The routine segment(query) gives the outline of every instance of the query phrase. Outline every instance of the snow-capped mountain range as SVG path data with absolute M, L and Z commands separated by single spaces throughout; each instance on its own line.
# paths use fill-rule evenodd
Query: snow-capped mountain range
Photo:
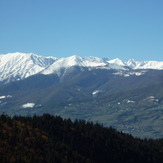
M 84 120 L 99 122 L 108 126 L 113 126 L 122 131 L 125 131 L 136 135 L 137 136 L 148 136 L 149 133 L 157 138 L 163 136 L 162 123 L 163 93 L 163 62 L 151 61 L 136 61 L 132 59 L 126 62 L 124 62 L 117 58 L 112 60 L 94 57 L 89 57 L 73 56 L 66 58 L 45 57 L 30 53 L 20 53 L 12 53 L 0 55 L 0 114 L 5 113 L 11 115 L 28 115 L 28 116 L 36 114 L 40 115 L 46 113 L 57 115 L 61 115 L 62 117 L 76 119 L 86 119 Z
M 40 73 L 46 75 L 52 74 L 54 73 L 59 74 L 58 72 L 62 69 L 66 69 L 75 66 L 76 66 L 99 69 L 112 69 L 124 71 L 126 70 L 151 69 L 163 70 L 163 61 L 160 62 L 156 61 L 136 61 L 132 59 L 126 62 L 124 62 L 117 58 L 112 60 L 94 57 L 90 57 L 70 56 L 72 57 L 58 59 L 54 57 L 47 57 L 39 56 L 35 54 L 31 53 L 23 53 L 17 52 L 15 53 L 1 54 L 0 57 L 0 82 L 7 82 L 15 80 L 20 80 L 26 78 L 35 74 Z

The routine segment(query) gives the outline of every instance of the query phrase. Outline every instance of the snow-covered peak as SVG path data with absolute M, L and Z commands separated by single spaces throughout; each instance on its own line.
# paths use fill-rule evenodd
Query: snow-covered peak
M 4 54 L 0 55 L 0 72 L 1 76 L 0 77 L 0 81 L 6 81 L 23 79 L 27 77 L 35 74 L 41 71 L 46 67 L 51 65 L 51 64 L 55 62 L 55 59 L 51 58 L 42 57 L 32 53 L 25 53 L 15 52 L 17 53 L 12 53 Z
M 126 66 L 127 66 L 133 69 L 152 69 L 163 70 L 163 63 L 161 60 L 160 62 L 156 61 L 136 61 L 133 59 L 128 60 L 130 61 L 125 62 Z
M 126 65 L 122 62 L 123 61 L 118 58 L 108 61 L 108 63 L 115 64 L 122 66 L 124 66 Z
M 42 73 L 47 75 L 48 74 L 54 73 L 60 70 L 61 69 L 66 69 L 73 66 L 88 67 L 99 67 L 106 66 L 108 63 L 103 59 L 95 57 L 82 57 L 74 55 L 75 56 L 72 56 L 67 58 L 63 58 L 59 59 L 50 66 L 43 71 Z

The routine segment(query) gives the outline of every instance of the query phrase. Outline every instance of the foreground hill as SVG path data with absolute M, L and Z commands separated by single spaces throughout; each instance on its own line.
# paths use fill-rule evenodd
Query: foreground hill
M 75 120 L 73 123 L 70 119 L 63 119 L 59 117 L 56 117 L 45 114 L 43 116 L 23 117 L 15 117 L 11 118 L 4 114 L 0 116 L 0 162 L 45 162 L 86 162 L 90 163 L 92 162 L 96 163 L 101 162 L 124 163 L 140 162 L 163 163 L 163 139 L 155 140 L 151 140 L 134 138 L 130 135 L 125 134 L 118 132 L 112 128 L 105 128 L 98 124 L 94 124 L 91 122 L 79 121 Z

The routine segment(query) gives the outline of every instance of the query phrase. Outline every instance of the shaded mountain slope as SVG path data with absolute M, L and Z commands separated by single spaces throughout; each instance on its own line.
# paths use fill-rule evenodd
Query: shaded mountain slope
M 99 90 L 99 93 L 94 96 L 101 96 L 117 93 L 123 92 L 134 89 L 143 87 L 148 86 L 159 83 L 163 80 L 162 71 L 154 70 L 148 70 L 145 75 L 138 76 L 134 75 L 127 77 L 117 75 L 113 74 L 117 71 L 113 70 L 102 70 L 92 69 L 91 71 L 86 68 L 82 67 L 72 67 L 61 73 L 63 73 L 62 77 L 58 77 L 56 74 L 51 75 L 47 75 L 39 74 L 35 75 L 23 80 L 15 82 L 10 83 L 0 87 L 0 96 L 7 95 L 12 95 L 16 103 L 16 99 L 17 99 L 23 102 L 30 102 L 31 100 L 37 103 L 42 103 L 40 104 L 55 102 L 65 102 L 74 100 L 78 100 L 86 98 L 90 98 L 93 97 L 96 90 Z M 27 100 L 23 101 L 22 98 Z

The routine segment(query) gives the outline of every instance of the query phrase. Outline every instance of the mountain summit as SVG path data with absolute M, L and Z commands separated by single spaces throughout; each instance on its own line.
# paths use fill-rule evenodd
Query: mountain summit
M 53 57 L 45 57 L 39 56 L 35 54 L 31 53 L 22 53 L 16 52 L 18 53 L 9 53 L 4 55 L 0 55 L 0 74 L 1 74 L 0 78 L 0 82 L 4 81 L 6 82 L 23 79 L 35 74 L 41 71 L 46 67 L 47 67 L 53 63 L 57 59 Z

